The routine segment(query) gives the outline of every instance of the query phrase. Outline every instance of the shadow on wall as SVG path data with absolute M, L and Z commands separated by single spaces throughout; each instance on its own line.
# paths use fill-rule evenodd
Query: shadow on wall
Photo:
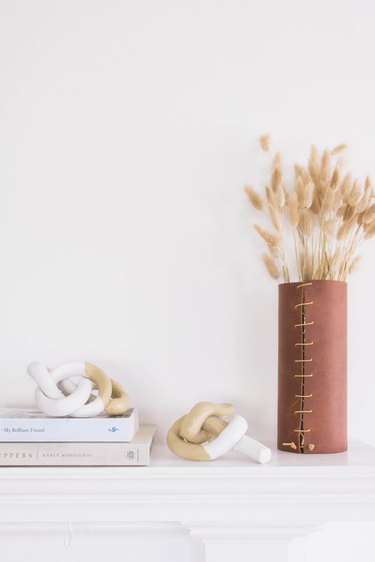
M 277 302 L 277 285 L 271 286 L 267 283 L 265 288 L 257 288 L 246 294 L 239 295 L 237 308 L 238 314 L 238 362 L 239 381 L 244 394 L 238 405 L 238 410 L 248 421 L 250 434 L 261 439 L 276 439 L 277 401 Z

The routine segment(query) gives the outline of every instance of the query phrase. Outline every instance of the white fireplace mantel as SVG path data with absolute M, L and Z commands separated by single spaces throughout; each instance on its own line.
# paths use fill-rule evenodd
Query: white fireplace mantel
M 288 545 L 292 539 L 303 536 L 328 521 L 362 521 L 375 520 L 375 449 L 362 443 L 356 443 L 350 446 L 349 452 L 335 455 L 300 455 L 276 452 L 268 465 L 256 465 L 233 453 L 217 461 L 204 463 L 189 462 L 175 457 L 161 444 L 154 448 L 152 467 L 112 468 L 57 467 L 35 468 L 0 468 L 0 535 L 19 537 L 42 535 L 66 537 L 89 534 L 102 535 L 170 535 L 188 534 L 192 540 L 192 562 L 222 562 L 230 557 L 237 562 L 253 559 L 262 562 L 288 560 Z

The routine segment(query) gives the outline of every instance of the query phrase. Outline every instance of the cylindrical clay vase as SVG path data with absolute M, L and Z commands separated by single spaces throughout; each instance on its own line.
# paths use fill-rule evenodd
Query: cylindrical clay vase
M 347 286 L 345 282 L 322 280 L 313 280 L 304 282 L 287 283 L 279 285 L 279 361 L 278 384 L 278 449 L 283 451 L 308 454 L 342 452 L 347 450 Z

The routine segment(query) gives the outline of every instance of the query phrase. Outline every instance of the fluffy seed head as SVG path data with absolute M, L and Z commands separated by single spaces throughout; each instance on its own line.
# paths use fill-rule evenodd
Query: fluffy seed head
M 310 175 L 315 184 L 318 182 L 320 171 L 319 153 L 317 149 L 313 144 L 311 147 L 310 155 L 308 163 L 308 167 Z
M 309 209 L 311 206 L 313 201 L 314 191 L 315 187 L 313 181 L 309 181 L 305 187 L 304 193 L 303 206 L 305 209 Z
M 254 208 L 260 211 L 263 210 L 263 202 L 262 198 L 251 186 L 247 185 L 245 187 L 245 191 L 251 204 L 252 204 Z
M 355 207 L 359 201 L 361 197 L 361 190 L 359 180 L 355 180 L 353 184 L 352 189 L 348 197 L 348 203 L 353 207 Z
M 286 201 L 285 196 L 285 192 L 282 184 L 280 183 L 277 189 L 275 196 L 277 202 L 279 207 L 281 208 L 284 207 Z
M 269 148 L 270 138 L 269 134 L 264 134 L 259 137 L 259 144 L 263 151 L 269 151 Z
M 295 189 L 299 206 L 303 207 L 304 195 L 304 190 L 305 188 L 303 180 L 301 176 L 298 176 L 296 180 L 295 187 Z
M 267 253 L 263 253 L 262 256 L 264 264 L 268 272 L 272 278 L 276 280 L 280 278 L 280 271 L 277 265 L 275 260 Z
M 273 225 L 276 230 L 280 232 L 281 230 L 281 225 L 280 214 L 278 210 L 275 206 L 271 205 L 269 205 L 269 214 Z
M 321 160 L 320 175 L 320 179 L 324 182 L 328 179 L 330 164 L 330 152 L 326 149 L 323 153 Z
M 350 273 L 348 274 L 352 274 L 353 272 L 356 268 L 361 259 L 361 256 L 359 255 L 355 257 L 354 257 L 349 266 L 348 272 Z
M 346 149 L 347 147 L 347 145 L 343 143 L 334 147 L 331 151 L 331 155 L 335 155 L 340 153 Z
M 362 223 L 367 225 L 368 224 L 372 222 L 375 218 L 375 204 L 373 204 L 365 211 L 362 217 Z
M 367 239 L 372 238 L 375 234 L 375 221 L 372 222 L 366 225 L 365 230 L 365 239 Z
M 276 193 L 279 186 L 281 182 L 282 174 L 281 176 L 281 171 L 279 167 L 275 167 L 272 172 L 271 180 L 271 184 L 273 192 Z
M 277 248 L 279 245 L 280 239 L 278 235 L 267 230 L 257 224 L 253 225 L 259 235 L 266 243 L 270 248 Z
M 296 227 L 298 225 L 299 221 L 299 215 L 298 200 L 296 192 L 293 191 L 289 196 L 288 206 L 289 210 L 289 218 L 292 225 L 292 226 Z

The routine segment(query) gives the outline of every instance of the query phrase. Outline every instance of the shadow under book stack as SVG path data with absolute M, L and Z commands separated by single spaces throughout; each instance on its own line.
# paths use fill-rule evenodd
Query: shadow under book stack
M 155 426 L 139 426 L 137 409 L 132 408 L 120 416 L 115 417 L 101 414 L 93 418 L 49 417 L 39 412 L 19 409 L 0 409 L 0 466 L 146 466 L 150 464 L 150 455 L 155 433 Z

